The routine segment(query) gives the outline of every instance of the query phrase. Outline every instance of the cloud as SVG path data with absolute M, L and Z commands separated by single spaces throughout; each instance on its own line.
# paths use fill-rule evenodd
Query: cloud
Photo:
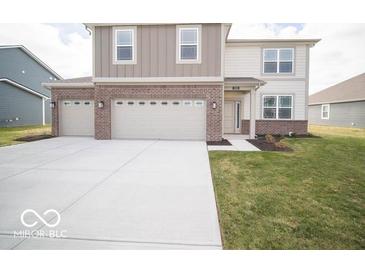
M 41 24 L 0 24 L 0 45 L 15 45 L 20 44 L 25 46 L 43 61 L 64 78 L 68 78 L 91 75 L 91 66 L 92 62 L 91 57 L 91 38 L 75 31 L 75 32 L 70 31 L 66 34 L 61 32 L 62 29 L 56 26 Z M 65 37 L 67 34 L 67 40 Z
M 316 92 L 352 77 L 365 72 L 365 53 L 364 49 L 365 43 L 365 24 L 306 24 L 302 30 L 298 32 L 298 35 L 317 37 L 322 39 L 316 46 L 311 49 L 310 64 L 310 93 Z

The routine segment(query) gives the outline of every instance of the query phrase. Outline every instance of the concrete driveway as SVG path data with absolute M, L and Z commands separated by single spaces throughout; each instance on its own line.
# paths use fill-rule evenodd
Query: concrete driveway
M 214 194 L 206 145 L 202 142 L 148 140 L 144 141 L 108 140 L 103 141 L 79 137 L 59 137 L 46 140 L 0 148 L 0 249 L 221 249 L 221 240 Z M 47 227 L 59 220 L 54 212 L 45 212 L 51 208 L 60 213 L 60 223 L 55 227 Z M 14 237 L 14 233 L 26 233 L 31 231 L 36 237 Z M 25 209 L 35 210 L 23 215 L 26 224 L 35 226 L 28 228 L 22 223 L 20 218 Z M 61 238 L 50 238 L 51 233 L 66 236 Z M 34 214 L 35 211 L 44 221 Z

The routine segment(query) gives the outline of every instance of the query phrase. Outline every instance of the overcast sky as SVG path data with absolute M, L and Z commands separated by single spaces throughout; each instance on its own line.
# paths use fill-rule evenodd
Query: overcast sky
M 288 24 L 247 24 L 233 23 L 229 38 L 240 38 L 301 37 L 322 38 L 321 42 L 311 49 L 310 68 L 310 94 L 361 73 L 365 72 L 365 24 L 302 24 L 298 23 Z M 70 78 L 91 75 L 91 40 L 89 35 L 82 24 L 0 24 L 0 45 L 13 44 L 21 44 L 25 46 L 54 69 L 58 73 L 65 78 Z

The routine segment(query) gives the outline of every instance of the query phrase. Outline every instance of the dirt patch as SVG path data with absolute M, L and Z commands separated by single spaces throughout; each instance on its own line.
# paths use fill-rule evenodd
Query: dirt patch
M 207 145 L 214 146 L 231 146 L 231 144 L 228 140 L 224 139 L 220 140 L 222 141 L 209 141 L 208 140 Z
M 272 137 L 271 141 L 269 141 L 265 138 L 260 138 L 260 137 L 257 139 L 251 139 L 247 140 L 248 142 L 252 144 L 258 148 L 263 151 L 282 151 L 289 152 L 293 151 L 292 149 L 280 141 L 280 140 L 284 138 L 280 137 Z
M 45 134 L 47 135 L 35 135 L 22 137 L 15 139 L 16 141 L 29 142 L 40 140 L 52 138 L 54 137 L 51 135 Z

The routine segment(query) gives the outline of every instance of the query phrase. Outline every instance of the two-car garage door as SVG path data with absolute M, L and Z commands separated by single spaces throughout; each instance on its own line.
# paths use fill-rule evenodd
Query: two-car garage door
M 112 138 L 117 139 L 174 139 L 197 140 L 205 140 L 206 136 L 206 108 L 204 100 L 129 100 L 121 99 L 112 101 L 111 118 L 111 127 Z

